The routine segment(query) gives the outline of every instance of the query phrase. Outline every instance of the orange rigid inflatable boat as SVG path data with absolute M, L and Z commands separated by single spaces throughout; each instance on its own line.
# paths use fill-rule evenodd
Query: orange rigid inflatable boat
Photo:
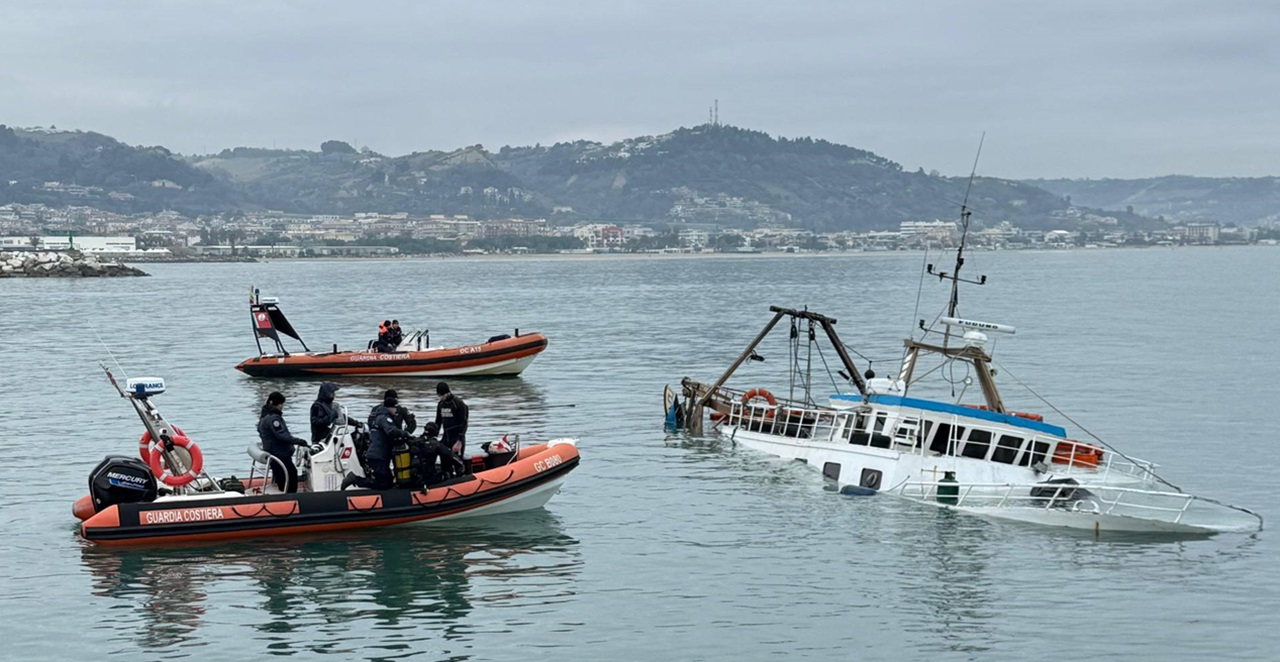
M 139 446 L 148 463 L 131 456 L 107 456 L 89 475 L 90 492 L 73 503 L 73 514 L 81 520 L 81 537 L 98 544 L 135 545 L 226 540 L 236 538 L 333 531 L 514 512 L 544 507 L 580 461 L 575 439 L 560 439 L 519 449 L 517 437 L 499 444 L 482 444 L 483 453 L 468 458 L 466 473 L 445 478 L 434 472 L 426 481 L 415 467 L 396 462 L 397 487 L 385 490 L 341 489 L 342 480 L 348 473 L 365 474 L 357 453 L 364 430 L 348 424 L 345 412 L 326 439 L 298 452 L 299 492 L 282 494 L 270 481 L 273 459 L 254 444 L 248 450 L 254 461 L 247 480 L 217 479 L 202 471 L 202 457 L 195 443 L 161 416 L 149 398 L 164 391 L 162 379 L 131 379 L 126 390 L 117 388 L 134 406 L 147 429 Z
M 250 309 L 259 356 L 247 359 L 236 366 L 237 370 L 254 377 L 291 377 L 317 375 L 440 377 L 515 375 L 521 373 L 548 344 L 546 336 L 537 333 L 494 336 L 480 344 L 451 347 L 431 347 L 427 331 L 413 331 L 392 351 L 378 351 L 372 348 L 356 351 L 338 351 L 336 345 L 331 352 L 311 352 L 279 308 L 277 300 L 260 296 L 255 288 L 250 295 Z M 293 338 L 303 345 L 303 353 L 289 353 L 282 344 L 280 334 Z M 263 337 L 275 341 L 276 353 L 266 353 L 262 347 Z

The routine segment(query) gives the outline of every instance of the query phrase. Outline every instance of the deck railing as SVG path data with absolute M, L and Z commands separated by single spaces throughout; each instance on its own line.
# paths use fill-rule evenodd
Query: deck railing
M 1077 513 L 1126 516 L 1180 523 L 1196 497 L 1186 493 L 1141 489 L 1094 483 L 963 483 L 944 481 L 921 480 L 905 482 L 891 491 L 912 499 L 975 509 L 988 508 L 1037 508 L 1047 510 L 1059 509 Z
M 778 399 L 774 406 L 759 397 L 743 403 L 747 391 L 722 386 L 714 392 L 710 401 L 714 424 L 733 426 L 754 432 L 815 441 L 834 441 L 833 436 L 840 427 L 842 417 L 854 417 L 853 409 L 835 409 L 793 400 Z M 1029 434 L 1024 440 L 1018 465 L 1028 466 L 1027 456 L 1034 443 L 1048 444 L 1048 452 L 1042 456 L 1047 472 L 1057 476 L 1076 476 L 1105 482 L 1123 479 L 1140 484 L 1153 482 L 1155 464 L 1127 457 L 1091 443 L 1045 435 Z M 984 423 L 978 419 L 904 407 L 874 406 L 863 412 L 873 420 L 878 411 L 898 413 L 897 419 L 874 434 L 888 437 L 887 448 L 904 453 L 929 454 L 933 452 L 924 443 L 925 422 L 950 426 L 950 437 L 946 443 L 947 455 L 957 456 L 962 440 L 958 434 L 961 429 L 986 431 L 990 436 L 989 446 L 995 447 L 999 436 L 1011 434 L 1010 427 Z M 1020 437 L 1026 430 L 1016 430 Z

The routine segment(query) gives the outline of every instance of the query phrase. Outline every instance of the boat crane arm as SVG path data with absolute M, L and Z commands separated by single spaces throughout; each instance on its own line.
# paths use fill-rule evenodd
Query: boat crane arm
M 751 354 L 758 344 L 762 341 L 787 312 L 795 312 L 771 306 L 770 310 L 776 314 L 727 370 L 717 380 L 712 387 L 699 398 L 694 406 L 700 410 L 712 396 L 732 375 L 736 370 Z

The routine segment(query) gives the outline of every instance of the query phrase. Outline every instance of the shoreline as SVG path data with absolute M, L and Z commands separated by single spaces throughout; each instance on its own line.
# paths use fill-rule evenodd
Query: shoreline
M 461 260 L 470 261 L 544 259 L 609 260 L 759 259 L 869 257 L 892 255 L 922 255 L 926 249 L 907 249 L 882 251 L 821 251 L 792 253 L 777 251 L 764 251 L 757 253 L 731 253 L 727 252 L 695 253 L 514 253 L 470 254 L 423 254 L 380 256 L 262 257 L 215 260 L 204 259 L 119 260 L 135 264 L 216 264 L 288 262 L 293 263 L 328 262 L 378 262 L 444 260 Z M 1068 248 L 992 249 L 968 247 L 967 253 L 1064 253 L 1139 250 L 1172 250 L 1192 248 L 1273 248 L 1257 244 L 1209 245 L 1167 246 Z M 954 247 L 927 250 L 931 253 L 955 251 Z

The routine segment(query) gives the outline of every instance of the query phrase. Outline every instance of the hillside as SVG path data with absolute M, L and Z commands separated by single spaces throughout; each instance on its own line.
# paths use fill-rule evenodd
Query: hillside
M 0 201 L 90 205 L 125 212 L 171 209 L 190 214 L 260 209 L 305 213 L 391 212 L 465 214 L 482 219 L 511 215 L 551 217 L 558 222 L 589 220 L 709 223 L 740 227 L 768 225 L 826 230 L 895 229 L 900 221 L 956 217 L 968 180 L 906 171 L 897 163 L 868 151 L 810 138 L 776 138 L 757 131 L 718 125 L 704 125 L 657 136 L 634 138 L 607 145 L 588 141 L 487 150 L 481 146 L 390 156 L 355 149 L 339 141 L 327 141 L 319 151 L 235 147 L 214 155 L 181 157 L 162 147 L 131 147 L 95 132 L 0 129 L 0 178 L 15 182 L 0 189 Z M 1008 220 L 1030 229 L 1071 226 L 1062 214 L 1069 206 L 1062 196 L 1022 182 L 978 177 L 970 195 L 970 205 L 981 224 Z M 1150 220 L 1124 215 L 1122 225 Z
M 15 130 L 0 124 L 0 202 L 44 203 L 51 205 L 79 204 L 128 213 L 155 211 L 171 208 L 197 213 L 221 211 L 244 203 L 242 193 L 205 171 L 192 167 L 163 147 L 132 147 L 98 133 Z
M 1191 221 L 1210 220 L 1246 226 L 1255 226 L 1261 223 L 1280 221 L 1280 178 L 1209 178 L 1182 176 L 1167 176 L 1158 178 L 1130 180 L 1116 179 L 1084 180 L 1031 180 L 1023 182 L 1063 196 L 1069 196 L 1073 204 L 1112 210 L 1122 210 L 1131 207 L 1134 212 L 1153 217 L 1161 216 L 1170 221 Z
M 544 147 L 505 149 L 494 156 L 497 163 L 533 188 L 579 213 L 614 218 L 658 218 L 684 214 L 690 220 L 716 220 L 733 225 L 769 220 L 821 230 L 895 228 L 903 220 L 955 217 L 968 181 L 903 171 L 900 165 L 868 151 L 808 138 L 790 140 L 734 127 L 705 125 L 656 137 L 637 138 L 609 145 L 583 141 Z M 1067 207 L 1062 200 L 1039 189 L 1010 181 L 982 178 L 976 181 L 969 201 L 982 218 L 1034 225 L 1047 223 L 1051 212 Z M 744 211 L 729 214 L 736 207 Z

